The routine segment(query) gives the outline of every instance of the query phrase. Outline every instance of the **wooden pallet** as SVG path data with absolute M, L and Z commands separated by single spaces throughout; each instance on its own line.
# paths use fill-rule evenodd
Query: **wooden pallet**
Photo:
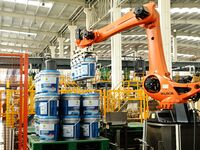
M 88 150 L 109 150 L 109 139 L 102 137 L 97 138 L 93 139 L 80 140 L 76 140 L 58 141 L 52 142 L 44 141 L 40 141 L 38 136 L 34 135 L 29 135 L 28 138 L 28 146 L 29 150 Z

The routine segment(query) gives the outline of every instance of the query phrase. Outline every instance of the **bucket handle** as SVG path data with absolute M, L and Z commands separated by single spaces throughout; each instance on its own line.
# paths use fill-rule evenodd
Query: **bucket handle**
M 51 101 L 56 97 L 52 97 L 48 100 L 47 105 L 49 106 L 47 107 L 50 108 L 50 101 Z M 50 115 L 50 109 L 49 109 L 48 110 L 47 114 Z M 40 104 L 39 107 L 41 107 Z
M 74 134 L 74 138 L 76 134 L 76 129 L 75 128 L 78 123 L 80 123 L 80 120 L 76 122 L 73 126 Z
M 50 108 L 50 101 L 51 101 L 56 97 L 52 97 L 48 100 L 47 104 L 48 102 L 48 108 Z M 48 115 L 50 115 L 50 109 L 48 109 Z

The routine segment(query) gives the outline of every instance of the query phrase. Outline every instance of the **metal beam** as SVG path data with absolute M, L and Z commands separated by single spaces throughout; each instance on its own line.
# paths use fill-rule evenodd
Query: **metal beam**
M 199 19 L 184 19 L 176 20 L 178 19 L 174 20 L 172 18 L 171 23 L 174 24 L 187 24 L 200 25 L 200 23 Z
M 197 33 L 183 32 L 177 31 L 176 34 L 178 36 L 190 36 L 199 37 L 200 35 L 199 33 Z M 129 31 L 131 32 L 123 32 L 122 36 L 123 35 L 131 35 L 129 36 L 134 35 L 140 35 L 138 36 L 142 35 L 146 35 L 144 30 L 143 32 Z
M 22 18 L 32 20 L 36 19 L 40 21 L 45 21 L 43 20 L 50 22 L 54 22 L 58 24 L 67 24 L 70 22 L 66 20 L 68 19 L 62 19 L 49 17 L 43 16 L 36 16 L 28 14 L 21 13 L 15 12 L 11 12 L 0 10 L 0 15 L 3 16 L 7 16 L 11 17 Z
M 58 69 L 70 69 L 70 59 L 68 58 L 64 59 L 60 59 L 58 58 L 53 60 L 57 61 L 56 62 L 58 66 Z M 172 65 L 173 68 L 182 67 L 190 65 L 195 66 L 195 68 L 200 68 L 200 62 L 173 62 Z M 29 63 L 31 63 L 34 69 L 35 68 L 40 68 L 44 59 L 45 58 L 29 58 Z M 123 68 L 127 67 L 131 69 L 133 69 L 135 65 L 135 61 L 127 60 L 122 60 L 122 66 Z M 109 65 L 111 64 L 111 60 L 110 59 L 106 59 L 100 58 L 99 59 L 97 63 L 101 63 L 103 67 L 104 66 Z M 146 61 L 145 64 L 146 68 L 148 68 L 148 61 Z
M 0 29 L 5 30 L 9 30 L 17 32 L 25 32 L 29 33 L 44 34 L 50 36 L 58 36 L 58 33 L 56 32 L 46 31 L 42 30 L 28 29 L 21 28 L 17 27 L 7 26 L 1 26 Z
M 45 0 L 45 2 L 49 2 L 62 3 L 66 4 L 75 5 L 84 6 L 85 4 L 85 0 Z
M 200 7 L 200 3 L 198 2 L 199 3 L 189 2 L 185 3 L 181 2 L 174 3 L 172 2 L 171 6 L 172 8 L 179 7 L 177 8 L 185 7 L 189 8 L 198 7 L 196 8 Z
M 17 38 L 4 37 L 0 36 L 0 40 L 3 41 L 14 42 L 22 44 L 29 44 L 27 45 L 32 44 L 38 45 L 39 44 L 49 44 L 49 42 L 47 41 L 43 41 L 32 39 L 20 39 L 19 37 Z
M 32 52 L 37 52 L 42 50 L 40 48 L 30 47 L 22 47 L 16 46 L 4 45 L 0 45 L 0 49 L 8 49 L 21 50 L 26 50 L 24 51 L 28 50 Z

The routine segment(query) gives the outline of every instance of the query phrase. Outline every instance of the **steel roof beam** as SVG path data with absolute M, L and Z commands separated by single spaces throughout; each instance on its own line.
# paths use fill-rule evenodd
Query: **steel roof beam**
M 85 0 L 45 0 L 45 2 L 49 2 L 62 3 L 66 4 L 75 5 L 84 6 L 85 4 Z
M 5 45 L 1 45 L 0 43 L 0 49 L 7 49 L 20 50 L 29 50 L 31 52 L 37 52 L 41 50 L 41 49 L 33 47 L 23 47 L 19 46 L 21 47 L 15 46 Z
M 184 19 L 176 20 L 178 19 L 174 20 L 172 18 L 171 23 L 174 24 L 187 24 L 200 25 L 200 23 L 199 19 Z
M 19 37 L 17 38 L 13 38 L 0 36 L 0 41 L 17 42 L 16 43 L 31 45 L 30 44 L 38 45 L 39 44 L 49 44 L 49 42 L 47 41 L 43 41 L 32 39 L 20 39 Z
M 43 20 L 50 22 L 54 22 L 60 24 L 67 24 L 70 22 L 66 20 L 68 19 L 62 19 L 50 17 L 42 16 L 36 16 L 28 14 L 21 13 L 15 12 L 11 12 L 0 10 L 0 15 L 3 16 L 7 17 L 7 16 L 11 17 L 10 16 L 18 18 L 22 18 L 31 20 L 35 20 L 36 19 L 40 21 L 45 21 Z

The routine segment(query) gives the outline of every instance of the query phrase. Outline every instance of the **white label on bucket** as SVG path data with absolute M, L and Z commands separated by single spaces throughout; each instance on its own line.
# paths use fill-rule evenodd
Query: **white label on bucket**
M 80 106 L 80 100 L 68 100 L 68 106 L 71 107 L 76 106 Z
M 47 103 L 45 102 L 41 102 L 39 106 L 40 108 L 40 114 L 47 114 Z
M 81 71 L 82 75 L 88 75 L 88 65 L 82 65 L 81 67 Z
M 89 136 L 89 124 L 84 124 L 83 126 L 82 124 L 83 132 L 84 137 L 85 136 Z
M 41 130 L 43 130 L 48 131 L 46 130 L 53 131 L 54 129 L 54 124 L 40 124 L 39 129 Z
M 75 137 L 73 136 L 74 134 L 73 131 L 74 133 L 73 128 L 75 126 L 71 125 L 63 125 L 63 136 L 66 137 Z
M 47 83 L 56 84 L 56 80 L 57 78 L 53 76 L 47 75 L 43 76 L 42 75 L 41 82 L 42 83 Z
M 99 100 L 84 100 L 83 102 L 83 106 L 99 106 Z

